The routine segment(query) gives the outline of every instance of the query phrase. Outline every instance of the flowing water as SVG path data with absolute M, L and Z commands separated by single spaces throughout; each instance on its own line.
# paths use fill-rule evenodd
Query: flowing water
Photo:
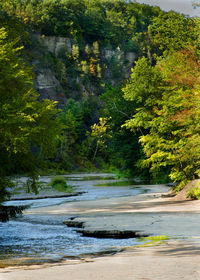
M 127 246 L 132 246 L 139 243 L 137 239 L 102 239 L 83 237 L 72 228 L 70 228 L 63 224 L 66 219 L 66 215 L 31 215 L 25 213 L 22 217 L 12 220 L 7 223 L 0 223 L 0 266 L 26 264 L 33 264 L 45 262 L 55 262 L 70 258 L 79 258 L 86 254 L 99 254 L 107 252 L 116 252 Z M 76 187 L 76 191 L 85 191 L 82 195 L 74 197 L 62 198 L 52 198 L 22 201 L 11 201 L 6 203 L 9 205 L 18 205 L 31 204 L 31 208 L 37 208 L 58 205 L 68 202 L 76 201 L 104 199 L 114 197 L 134 196 L 145 191 L 151 191 L 134 185 L 120 187 L 99 187 L 94 185 L 101 183 L 112 182 L 108 175 L 104 174 L 98 177 L 94 176 L 75 175 L 72 177 L 67 177 L 68 184 Z M 42 177 L 40 180 L 48 182 L 51 177 Z

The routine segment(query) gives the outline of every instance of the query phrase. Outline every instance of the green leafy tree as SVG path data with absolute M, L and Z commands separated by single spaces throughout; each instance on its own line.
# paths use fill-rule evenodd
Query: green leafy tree
M 79 46 L 77 45 L 73 45 L 72 48 L 72 56 L 74 60 L 78 60 L 79 56 Z
M 141 134 L 140 130 L 136 131 L 133 135 L 130 131 L 121 126 L 125 123 L 124 122 L 130 119 L 132 115 L 133 110 L 135 110 L 135 106 L 134 102 L 126 101 L 123 97 L 123 93 L 122 89 L 123 85 L 115 88 L 111 86 L 107 86 L 105 93 L 100 97 L 104 103 L 104 110 L 101 111 L 101 116 L 109 118 L 110 134 L 113 136 L 107 140 L 107 149 L 108 159 L 110 164 L 121 172 L 127 174 L 131 176 L 140 176 L 145 175 L 141 173 L 146 173 L 146 176 L 148 176 L 146 172 L 141 172 L 141 169 L 137 168 L 137 163 L 140 158 L 144 156 L 141 148 L 138 143 L 138 139 Z
M 71 170 L 75 167 L 80 166 L 85 166 L 88 162 L 89 156 L 90 145 L 86 138 L 86 132 L 90 129 L 91 125 L 95 122 L 97 118 L 96 113 L 97 115 L 98 106 L 96 101 L 90 95 L 90 99 L 80 102 L 76 101 L 69 97 L 67 104 L 62 109 L 62 111 L 59 117 L 61 121 L 65 128 L 62 136 L 59 142 L 60 144 L 57 155 L 57 159 L 60 163 L 63 168 L 67 170 Z
M 11 17 L 15 16 L 28 26 L 33 31 L 38 31 L 42 34 L 47 35 L 51 35 L 64 36 L 72 38 L 77 42 L 83 39 L 92 44 L 96 41 L 117 46 L 124 46 L 129 45 L 129 49 L 136 50 L 135 46 L 135 40 L 132 40 L 135 35 L 140 32 L 146 31 L 152 19 L 160 13 L 160 9 L 157 7 L 151 7 L 147 5 L 142 5 L 131 1 L 113 0 L 45 0 L 2 0 L 0 4 L 3 10 L 7 12 Z
M 197 26 L 196 23 L 197 23 L 196 19 L 185 16 L 186 15 L 176 13 L 176 12 L 171 11 L 167 13 L 162 12 L 158 17 L 154 17 L 151 25 L 150 23 L 149 29 L 151 33 L 152 38 L 152 42 L 157 49 L 161 52 L 168 50 L 172 50 L 176 51 L 178 50 L 191 48 L 189 47 L 194 44 L 198 37 L 198 32 L 194 32 Z
M 7 188 L 10 184 L 7 176 L 16 173 L 28 173 L 32 179 L 32 190 L 37 191 L 35 182 L 40 168 L 44 167 L 44 160 L 49 157 L 52 157 L 56 147 L 57 135 L 59 135 L 62 127 L 56 116 L 58 111 L 55 107 L 55 102 L 48 100 L 38 101 L 38 95 L 33 89 L 33 76 L 31 71 L 25 64 L 19 55 L 21 47 L 15 48 L 16 41 L 10 41 L 4 28 L 0 28 L 0 33 L 0 91 L 1 95 L 0 100 L 0 193 L 1 199 L 0 203 L 8 198 Z M 0 219 L 7 219 L 5 207 L 0 204 Z
M 200 117 L 199 104 L 199 64 L 197 55 L 195 49 L 191 49 L 190 51 L 186 50 L 171 53 L 163 58 L 159 59 L 155 67 L 150 66 L 145 58 L 141 58 L 137 63 L 134 69 L 130 80 L 124 90 L 125 99 L 136 102 L 137 106 L 132 118 L 126 122 L 125 126 L 133 131 L 139 128 L 143 130 L 145 134 L 140 137 L 140 142 L 144 149 L 147 158 L 141 161 L 141 165 L 150 167 L 151 171 L 155 174 L 160 170 L 169 166 L 171 169 L 170 176 L 173 181 L 179 182 L 181 186 L 200 175 L 200 158 L 199 141 L 200 137 L 199 122 Z
M 99 121 L 99 123 L 95 123 L 91 128 L 91 137 L 96 143 L 94 153 L 92 160 L 93 161 L 95 160 L 98 150 L 102 150 L 100 151 L 105 154 L 106 148 L 107 148 L 106 141 L 107 139 L 111 138 L 111 134 L 109 132 L 110 125 L 109 124 L 109 118 L 101 118 L 100 116 Z

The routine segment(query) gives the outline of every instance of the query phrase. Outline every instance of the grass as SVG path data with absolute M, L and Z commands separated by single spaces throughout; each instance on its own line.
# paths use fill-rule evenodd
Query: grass
M 140 181 L 140 183 L 133 181 L 135 180 L 130 180 L 128 181 L 121 181 L 113 182 L 105 183 L 95 184 L 95 186 L 104 187 L 115 186 L 113 187 L 117 186 L 122 187 L 120 186 L 125 186 L 140 185 L 141 183 Z
M 140 245 L 137 246 L 141 247 L 152 246 L 156 245 L 156 246 L 161 244 L 167 241 L 168 239 L 169 238 L 165 235 L 160 235 L 162 236 L 156 236 L 142 237 L 138 240 L 141 242 L 144 242 L 144 244 Z
M 105 177 L 100 176 L 96 175 L 98 176 L 92 176 L 80 177 L 76 177 L 78 178 L 71 176 L 73 177 L 67 177 L 68 180 L 75 181 L 91 181 L 95 180 L 93 181 L 98 180 L 111 180 L 115 179 L 115 178 L 114 174 L 113 176 Z

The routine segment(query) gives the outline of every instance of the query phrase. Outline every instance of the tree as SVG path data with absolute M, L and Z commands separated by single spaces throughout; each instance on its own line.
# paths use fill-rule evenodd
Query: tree
M 91 147 L 90 143 L 92 139 L 86 135 L 88 130 L 90 130 L 92 124 L 98 120 L 97 113 L 99 105 L 93 96 L 85 97 L 86 98 L 82 102 L 78 102 L 71 98 L 68 99 L 66 105 L 62 107 L 62 111 L 59 116 L 60 120 L 64 126 L 64 130 L 59 142 L 59 146 L 57 154 L 57 160 L 60 164 L 61 167 L 70 171 L 75 168 L 80 167 L 88 167 L 89 160 L 91 160 Z
M 155 17 L 149 27 L 152 37 L 152 42 L 158 53 L 162 53 L 164 51 L 169 50 L 176 50 L 186 49 L 190 47 L 199 37 L 198 32 L 194 32 L 196 28 L 197 24 L 197 20 L 193 18 L 188 17 L 182 14 L 179 14 L 173 11 L 166 13 L 162 12 L 159 16 Z
M 109 129 L 110 127 L 108 123 L 109 119 L 110 118 L 102 118 L 100 117 L 99 119 L 99 123 L 95 123 L 91 128 L 91 139 L 92 137 L 95 141 L 96 142 L 94 154 L 92 160 L 93 161 L 95 160 L 98 150 L 102 150 L 101 151 L 104 155 L 107 147 L 106 142 L 107 139 L 111 138 L 111 135 L 109 133 Z
M 151 171 L 155 173 L 168 166 L 171 168 L 170 176 L 173 181 L 178 182 L 180 187 L 190 180 L 200 176 L 200 128 L 199 124 L 200 116 L 199 104 L 200 100 L 199 73 L 200 66 L 196 49 L 191 47 L 190 51 L 188 50 L 175 51 L 159 59 L 155 67 L 148 64 L 147 59 L 142 58 L 138 61 L 129 81 L 124 89 L 124 95 L 126 100 L 130 100 L 137 103 L 137 107 L 134 112 L 131 120 L 126 121 L 125 126 L 133 131 L 141 127 L 145 134 L 141 136 L 139 140 L 145 150 L 146 159 L 141 161 L 141 165 L 150 167 Z
M 61 133 L 62 127 L 56 116 L 58 111 L 55 107 L 55 102 L 48 100 L 39 101 L 38 95 L 33 89 L 33 75 L 31 71 L 20 57 L 20 52 L 23 47 L 16 47 L 17 40 L 10 41 L 7 35 L 5 28 L 1 28 L 0 31 L 0 116 L 0 203 L 0 220 L 6 220 L 10 213 L 6 211 L 6 207 L 2 206 L 2 202 L 9 198 L 9 194 L 6 187 L 11 186 L 8 176 L 17 173 L 26 173 L 31 176 L 32 180 L 30 186 L 33 191 L 37 191 L 35 182 L 39 171 L 44 165 L 45 160 L 53 155 L 56 146 L 57 136 Z
M 107 147 L 107 151 L 109 163 L 123 173 L 132 176 L 138 176 L 143 175 L 141 171 L 137 166 L 138 161 L 143 155 L 142 149 L 138 143 L 138 139 L 141 134 L 140 130 L 136 131 L 134 134 L 128 130 L 123 127 L 124 122 L 128 120 L 132 117 L 132 112 L 136 109 L 135 103 L 130 101 L 126 101 L 123 97 L 123 93 L 122 88 L 125 85 L 123 84 L 118 87 L 107 86 L 105 93 L 100 97 L 104 103 L 104 110 L 101 111 L 101 116 L 109 118 L 110 134 L 113 136 L 109 138 L 106 143 Z

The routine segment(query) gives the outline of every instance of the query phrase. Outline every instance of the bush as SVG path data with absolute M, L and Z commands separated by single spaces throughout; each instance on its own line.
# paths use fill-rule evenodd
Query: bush
M 64 177 L 59 176 L 56 176 L 52 177 L 50 182 L 49 185 L 56 190 L 62 192 L 67 192 L 65 191 L 69 192 L 73 190 L 72 189 L 71 186 L 67 185 L 66 180 Z
M 196 200 L 200 200 L 200 188 L 198 187 L 193 187 L 191 188 L 190 188 L 187 194 L 187 198 L 190 198 Z

